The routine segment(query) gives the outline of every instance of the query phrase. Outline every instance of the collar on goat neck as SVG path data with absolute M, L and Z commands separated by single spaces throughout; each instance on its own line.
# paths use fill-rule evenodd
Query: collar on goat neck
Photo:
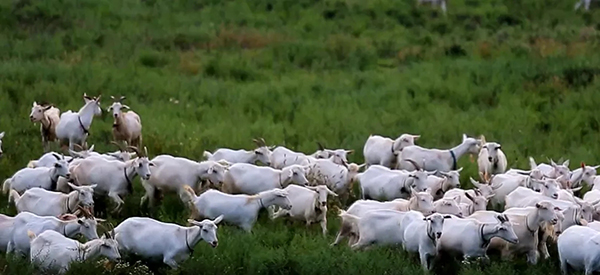
M 194 250 L 190 245 L 188 239 L 188 231 L 189 230 L 185 229 L 185 242 L 187 249 L 188 247 L 188 252 L 191 254 L 193 254 Z
M 485 224 L 481 224 L 480 227 L 479 232 L 480 238 L 482 241 L 481 248 L 487 248 L 489 244 L 490 244 L 491 238 L 487 240 L 485 239 L 484 228 L 487 225 Z
M 436 244 L 436 241 L 435 236 L 432 236 L 432 232 L 431 223 L 430 221 L 426 221 L 427 223 L 427 234 L 428 238 L 432 241 L 433 244 Z
M 455 153 L 454 154 L 453 150 L 449 150 L 450 154 L 452 158 L 452 170 L 457 170 L 457 159 Z
M 126 165 L 123 169 L 124 176 L 127 182 L 128 186 L 132 185 L 132 183 L 128 176 L 127 171 L 128 166 Z
M 82 117 L 78 115 L 78 121 L 80 125 L 80 126 L 84 132 L 84 134 L 90 135 L 89 134 L 89 130 L 85 128 L 85 127 L 82 122 L 81 118 Z
M 533 230 L 531 229 L 529 225 L 529 221 L 530 215 L 527 215 L 525 221 L 527 230 L 533 235 L 535 235 L 535 233 L 537 229 L 537 228 Z

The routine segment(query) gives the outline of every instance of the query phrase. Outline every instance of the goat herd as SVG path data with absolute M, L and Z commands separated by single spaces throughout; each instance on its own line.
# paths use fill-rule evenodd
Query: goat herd
M 600 186 L 595 167 L 584 165 L 571 172 L 568 160 L 563 163 L 538 164 L 530 157 L 530 170 L 507 169 L 507 161 L 500 144 L 463 135 L 461 144 L 446 150 L 424 148 L 415 144 L 419 135 L 403 134 L 395 140 L 377 135 L 369 136 L 363 148 L 365 164 L 348 163 L 347 157 L 354 150 L 320 148 L 310 156 L 281 146 L 268 146 L 262 138 L 253 140 L 258 145 L 253 151 L 222 148 L 202 155 L 206 160 L 199 162 L 176 156 L 162 155 L 149 159 L 147 149 L 141 150 L 141 118 L 121 102 L 126 98 L 114 99 L 108 110 L 113 112 L 113 139 L 119 150 L 102 154 L 93 151 L 86 141 L 93 118 L 101 114 L 100 98 L 84 95 L 85 105 L 77 112 L 67 111 L 62 113 L 53 105 L 33 103 L 30 120 L 40 124 L 44 154 L 4 181 L 2 189 L 19 213 L 13 217 L 0 214 L 0 249 L 26 257 L 43 269 L 57 269 L 64 273 L 72 262 L 103 256 L 112 261 L 119 260 L 124 253 L 132 253 L 144 258 L 158 260 L 173 268 L 190 257 L 196 244 L 202 240 L 214 247 L 218 245 L 217 224 L 222 221 L 250 232 L 261 209 L 265 208 L 271 219 L 290 217 L 310 224 L 319 223 L 323 234 L 327 234 L 328 196 L 343 205 L 347 204 L 354 182 L 360 185 L 361 198 L 339 213 L 341 226 L 333 245 L 337 245 L 346 237 L 352 249 L 357 250 L 373 245 L 398 245 L 410 252 L 418 253 L 424 270 L 429 271 L 441 251 L 454 255 L 461 255 L 466 262 L 476 258 L 488 259 L 487 251 L 500 251 L 503 258 L 525 255 L 529 263 L 536 264 L 540 255 L 549 259 L 547 244 L 557 242 L 562 272 L 566 273 L 569 268 L 584 269 L 587 275 L 600 268 L 600 222 L 593 220 L 600 219 Z M 108 196 L 115 204 L 114 213 L 121 213 L 125 197 L 133 191 L 132 182 L 138 175 L 145 192 L 139 203 L 154 206 L 163 193 L 176 194 L 191 210 L 188 226 L 166 223 L 146 217 L 129 217 L 115 227 L 94 215 L 94 201 L 100 196 Z M 469 178 L 474 189 L 461 189 L 459 159 L 465 155 L 478 156 L 479 180 Z M 68 150 L 69 156 L 49 151 L 49 142 L 59 141 L 62 150 Z M 593 187 L 582 199 L 576 196 L 584 183 Z M 81 243 L 73 238 L 81 233 L 89 242 Z M 104 227 L 105 234 L 99 238 L 96 227 Z M 503 212 L 486 210 L 488 203 L 494 209 L 505 208 Z

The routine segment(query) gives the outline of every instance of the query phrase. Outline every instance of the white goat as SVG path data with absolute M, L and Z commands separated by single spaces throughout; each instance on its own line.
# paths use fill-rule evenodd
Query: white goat
M 427 183 L 429 189 L 435 200 L 442 198 L 446 192 L 452 189 L 459 188 L 460 186 L 460 173 L 463 169 L 462 167 L 457 170 L 452 171 L 448 172 L 440 172 L 443 177 L 439 177 L 434 175 L 429 175 L 427 179 L 428 185 Z
M 9 202 L 14 201 L 16 209 L 19 213 L 24 211 L 33 213 L 40 216 L 53 216 L 57 217 L 66 214 L 74 213 L 77 209 L 78 204 L 84 207 L 93 207 L 94 203 L 93 198 L 94 189 L 96 185 L 88 186 L 76 186 L 70 183 L 69 186 L 74 190 L 68 194 L 65 194 L 61 192 L 55 192 L 40 188 L 31 188 L 24 192 L 22 196 L 14 190 L 11 190 L 9 197 Z
M 600 233 L 591 228 L 584 226 L 572 226 L 564 231 L 558 238 L 557 243 L 558 250 L 562 274 L 569 274 L 569 268 L 577 270 L 585 270 L 585 275 L 590 275 L 600 270 Z
M 229 167 L 225 175 L 221 190 L 226 193 L 233 194 L 242 194 L 253 195 L 258 193 L 276 188 L 284 188 L 291 184 L 296 184 L 304 186 L 309 183 L 305 175 L 309 166 L 291 165 L 280 170 L 269 167 L 261 166 L 257 166 L 253 164 L 245 163 L 236 163 Z
M 513 223 L 513 227 L 518 238 L 519 242 L 516 244 L 511 244 L 501 239 L 497 238 L 492 239 L 488 250 L 501 250 L 503 258 L 508 259 L 512 254 L 521 253 L 527 254 L 527 261 L 531 264 L 536 264 L 539 258 L 538 245 L 538 232 L 544 222 L 554 225 L 559 221 L 553 205 L 545 201 L 536 204 L 535 206 L 522 208 L 526 214 L 514 213 L 504 213 Z M 475 219 L 481 222 L 493 222 L 499 213 L 492 211 L 479 211 L 467 217 Z
M 30 250 L 30 243 L 27 231 L 30 230 L 35 234 L 39 234 L 47 230 L 52 230 L 60 233 L 69 238 L 73 238 L 81 233 L 87 240 L 98 239 L 97 228 L 98 222 L 103 222 L 104 220 L 95 218 L 89 215 L 89 212 L 82 210 L 86 217 L 78 218 L 71 214 L 60 216 L 62 218 L 50 216 L 41 216 L 28 212 L 21 212 L 14 217 L 12 229 L 10 235 L 10 239 L 7 245 L 7 253 L 19 253 L 28 257 Z
M 568 168 L 570 161 L 568 160 L 564 161 L 561 165 L 557 164 L 552 160 L 550 160 L 550 165 L 544 163 L 536 164 L 536 163 L 533 157 L 529 157 L 530 166 L 532 170 L 536 169 L 540 170 L 545 177 L 551 178 L 555 179 L 561 176 L 563 176 L 570 180 L 571 173 L 569 167 Z
M 357 232 L 358 239 L 355 243 L 351 244 L 351 249 L 356 250 L 364 248 L 374 244 L 381 245 L 402 245 L 404 241 L 402 222 L 406 215 L 415 215 L 423 217 L 421 213 L 414 211 L 409 212 L 384 209 L 367 211 L 363 216 L 359 216 L 351 214 L 341 209 L 339 215 L 343 222 L 347 224 Z
M 42 143 L 44 152 L 49 152 L 49 142 L 53 142 L 57 140 L 56 133 L 56 127 L 60 120 L 60 110 L 54 106 L 49 104 L 39 104 L 34 101 L 29 118 L 31 122 L 40 123 L 40 131 L 42 139 Z
M 306 175 L 310 185 L 326 185 L 331 190 L 336 193 L 345 200 L 347 200 L 354 181 L 355 177 L 359 170 L 364 165 L 358 165 L 354 163 L 351 163 L 347 166 L 337 164 L 333 161 L 335 157 L 333 156 L 328 159 L 317 159 L 311 164 L 308 165 L 309 169 Z
M 114 141 L 124 141 L 128 144 L 140 148 L 142 145 L 142 125 L 141 120 L 138 114 L 131 110 L 129 106 L 121 103 L 127 97 L 121 96 L 118 100 L 112 96 L 110 97 L 113 101 L 112 105 L 107 108 L 107 112 L 112 112 L 113 118 L 112 132 Z M 123 110 L 130 110 L 124 113 Z
M 414 165 L 415 161 L 419 162 L 423 161 L 422 169 L 429 171 L 446 172 L 453 170 L 457 170 L 457 162 L 464 154 L 471 154 L 471 156 L 478 154 L 480 150 L 480 140 L 463 135 L 461 144 L 450 149 L 445 150 L 424 148 L 417 145 L 406 146 L 398 156 L 398 169 L 402 169 L 411 171 L 419 168 Z M 409 160 L 413 160 L 413 162 L 407 161 Z
M 217 229 L 217 224 L 223 219 L 222 215 L 213 220 L 206 219 L 201 221 L 187 220 L 193 226 L 187 227 L 181 226 L 177 224 L 158 221 L 147 217 L 132 217 L 128 218 L 118 225 L 114 230 L 116 239 L 119 245 L 119 249 L 124 253 L 132 253 L 150 259 L 162 260 L 166 264 L 175 270 L 180 263 L 188 259 L 194 251 L 194 247 L 202 240 L 208 243 L 214 248 L 218 246 Z
M 446 4 L 446 0 L 418 0 L 417 3 L 419 5 L 423 4 L 421 3 L 427 3 L 425 2 L 431 3 L 432 7 L 433 6 L 439 5 L 444 15 L 446 14 L 447 10 Z
M 5 135 L 5 134 L 4 130 L 3 132 L 0 132 L 0 159 L 3 155 L 2 144 L 2 139 Z
M 459 195 L 454 197 L 444 197 L 440 199 L 435 201 L 433 204 L 435 213 L 445 214 L 449 214 L 454 215 L 460 217 L 464 217 L 464 215 L 463 211 L 460 206 L 460 199 Z
M 586 11 L 588 11 L 592 0 L 578 0 L 575 5 L 574 8 L 574 10 L 578 10 L 581 6 L 583 4 Z
M 370 135 L 365 143 L 363 150 L 364 159 L 367 166 L 376 165 L 381 165 L 393 169 L 396 167 L 397 156 L 405 146 L 415 145 L 415 141 L 420 138 L 420 135 L 403 134 L 394 140 L 390 138 L 377 135 Z
M 505 172 L 507 168 L 507 161 L 506 156 L 501 149 L 501 145 L 495 142 L 486 142 L 485 138 L 486 137 L 482 135 L 480 139 L 482 145 L 479 153 L 477 162 L 480 175 L 482 175 L 482 180 L 488 182 L 491 176 L 491 175 L 500 174 Z
M 76 112 L 69 110 L 61 114 L 59 123 L 56 127 L 56 134 L 57 138 L 60 142 L 61 147 L 69 146 L 67 147 L 72 150 L 74 149 L 74 144 L 78 144 L 83 147 L 86 143 L 87 138 L 89 135 L 89 130 L 93 120 L 93 117 L 101 115 L 102 111 L 100 104 L 101 95 L 97 97 L 90 97 L 84 94 L 85 105 Z
M 188 192 L 182 192 L 181 196 L 184 203 L 188 203 L 191 209 L 193 218 L 197 219 L 201 217 L 210 218 L 215 218 L 223 214 L 223 220 L 233 224 L 241 228 L 247 232 L 250 232 L 258 217 L 259 210 L 263 208 L 268 209 L 269 206 L 275 205 L 287 210 L 291 210 L 292 206 L 287 191 L 277 188 L 262 192 L 255 195 L 248 195 L 238 194 L 236 195 L 228 194 L 212 189 L 206 191 L 199 196 L 196 196 L 194 191 L 188 186 L 183 187 Z
M 496 215 L 496 222 L 490 223 L 483 223 L 473 219 L 465 219 L 454 217 L 445 220 L 442 235 L 438 242 L 438 249 L 454 254 L 462 254 L 463 261 L 467 262 L 473 258 L 483 257 L 484 259 L 489 260 L 486 251 L 493 237 L 497 237 L 514 244 L 518 243 L 519 241 L 511 223 L 505 215 Z
M 263 138 L 257 139 L 252 140 L 257 144 L 257 148 L 251 151 L 246 150 L 242 149 L 236 150 L 226 148 L 222 148 L 218 149 L 212 153 L 204 150 L 203 156 L 208 160 L 216 161 L 225 160 L 231 163 L 250 163 L 254 164 L 258 161 L 268 166 L 272 165 L 271 164 L 271 148 L 267 146 Z
M 365 172 L 357 174 L 356 178 L 360 183 L 361 193 L 362 199 L 392 200 L 398 198 L 402 198 L 406 199 L 410 197 L 411 188 L 415 188 L 417 192 L 421 192 L 429 188 L 428 181 L 428 176 L 436 172 L 426 172 L 421 170 L 410 172 L 395 170 L 391 170 L 385 166 L 377 165 L 372 165 Z
M 68 169 L 68 163 L 62 155 L 54 154 L 55 162 L 52 167 L 24 168 L 18 171 L 11 177 L 5 180 L 3 184 L 3 193 L 7 194 L 10 189 L 13 189 L 20 193 L 21 193 L 30 188 L 37 187 L 43 188 L 47 190 L 55 190 L 56 188 L 59 177 L 70 178 L 70 173 Z
M 198 162 L 181 157 L 176 157 L 168 155 L 158 155 L 150 161 L 155 165 L 150 167 L 151 178 L 147 180 L 142 179 L 142 185 L 146 191 L 140 202 L 141 206 L 147 199 L 151 208 L 154 204 L 157 196 L 160 192 L 174 192 L 181 193 L 183 186 L 189 186 L 195 190 L 200 191 L 202 187 L 201 185 L 202 181 L 207 181 L 216 187 L 220 187 L 223 181 L 227 168 L 219 163 L 214 161 L 204 161 Z
M 107 195 L 116 203 L 115 212 L 120 212 L 124 203 L 121 197 L 133 193 L 133 186 L 132 182 L 138 174 L 143 180 L 147 180 L 151 177 L 150 167 L 155 164 L 148 160 L 146 147 L 143 155 L 136 147 L 128 147 L 136 152 L 138 157 L 126 162 L 116 161 L 112 161 L 96 158 L 88 158 L 81 160 L 73 170 L 73 175 L 75 180 L 78 185 L 97 185 L 94 189 L 95 194 L 103 195 Z
M 112 261 L 119 261 L 121 258 L 118 247 L 117 241 L 108 233 L 101 239 L 90 240 L 84 243 L 66 237 L 60 233 L 51 230 L 47 230 L 36 236 L 32 230 L 27 232 L 30 242 L 30 261 L 45 271 L 54 271 L 58 270 L 59 274 L 63 274 L 67 272 L 73 262 L 83 262 L 87 260 L 92 260 L 103 256 Z
M 438 241 L 441 237 L 443 230 L 444 220 L 452 217 L 448 215 L 434 214 L 433 215 L 412 221 L 405 227 L 403 239 L 404 239 L 403 247 L 406 251 L 419 253 L 420 262 L 424 271 L 430 271 L 433 266 L 433 261 L 437 255 L 438 251 L 437 246 Z
M 600 165 L 594 166 L 588 166 L 584 164 L 586 163 L 582 163 L 580 167 L 572 171 L 571 170 L 571 175 L 569 179 L 571 183 L 571 187 L 575 188 L 580 186 L 582 181 L 583 182 L 584 182 L 591 186 L 593 185 L 593 182 L 596 176 L 597 171 L 596 171 L 600 166 Z
M 516 207 L 522 207 L 533 206 L 537 203 L 542 200 L 551 199 L 558 200 L 558 183 L 554 180 L 550 179 L 545 181 L 540 192 L 537 192 L 528 188 L 520 186 L 506 196 L 506 200 L 505 209 Z
M 322 230 L 323 235 L 327 235 L 327 197 L 330 195 L 337 197 L 338 195 L 330 190 L 324 185 L 312 186 L 308 186 L 288 185 L 284 190 L 288 192 L 288 197 L 292 206 L 290 210 L 280 209 L 272 214 L 272 219 L 276 219 L 285 216 L 289 216 L 295 219 L 305 221 L 307 227 L 314 223 L 319 222 Z
M 12 230 L 15 218 L 15 217 L 2 214 L 0 214 L 0 252 L 1 252 L 5 253 L 9 242 L 11 239 Z

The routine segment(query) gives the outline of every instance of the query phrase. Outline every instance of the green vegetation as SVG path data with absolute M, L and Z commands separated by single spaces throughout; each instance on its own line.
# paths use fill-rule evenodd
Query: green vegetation
M 450 0 L 446 17 L 427 4 L 417 8 L 416 1 L 368 0 L 228 0 L 176 1 L 54 0 L 50 1 L 0 0 L 0 131 L 6 131 L 3 146 L 5 155 L 0 162 L 0 179 L 5 179 L 42 154 L 39 126 L 28 121 L 32 101 L 51 101 L 62 110 L 78 110 L 83 104 L 82 94 L 104 94 L 103 108 L 108 107 L 108 95 L 127 95 L 128 105 L 142 117 L 144 140 L 150 155 L 171 154 L 199 160 L 203 151 L 223 147 L 252 149 L 252 137 L 264 137 L 268 144 L 284 145 L 294 150 L 313 153 L 319 140 L 329 147 L 356 149 L 350 160 L 362 164 L 362 147 L 369 133 L 395 137 L 403 133 L 421 134 L 420 146 L 443 148 L 460 143 L 462 132 L 472 136 L 485 134 L 487 140 L 501 142 L 511 167 L 528 168 L 527 156 L 534 156 L 538 162 L 571 158 L 572 168 L 581 161 L 598 165 L 600 116 L 597 111 L 600 65 L 598 46 L 600 16 L 593 8 L 589 13 L 573 12 L 574 1 L 550 0 Z M 195 255 L 176 272 L 160 267 L 159 273 L 180 274 L 419 274 L 418 259 L 398 249 L 381 248 L 355 253 L 344 246 L 329 248 L 340 221 L 330 212 L 329 235 L 324 239 L 317 224 L 308 229 L 301 223 L 271 221 L 263 214 L 251 235 L 232 227 L 221 226 L 218 233 L 220 244 L 215 250 L 204 243 L 197 244 Z M 438 274 L 559 274 L 555 251 L 552 260 L 530 267 L 521 258 L 506 262 L 494 257 L 491 266 L 464 266 L 455 261 L 445 261 L 436 268 Z M 116 221 L 135 215 L 148 215 L 161 220 L 183 224 L 189 212 L 174 196 L 168 196 L 154 212 L 138 205 L 143 190 L 136 179 L 135 194 L 127 198 L 123 216 L 111 218 Z M 94 120 L 88 144 L 96 144 L 96 151 L 114 150 L 110 145 L 112 118 L 106 114 Z M 1 274 L 32 274 L 27 261 L 1 257 Z M 74 267 L 69 274 L 102 274 L 102 268 L 88 263 Z M 469 176 L 476 176 L 476 165 L 465 158 L 458 163 L 465 167 L 461 181 L 467 185 Z M 110 274 L 143 274 L 131 267 L 117 269 Z M 2 213 L 15 214 L 14 206 L 7 207 L 2 197 Z

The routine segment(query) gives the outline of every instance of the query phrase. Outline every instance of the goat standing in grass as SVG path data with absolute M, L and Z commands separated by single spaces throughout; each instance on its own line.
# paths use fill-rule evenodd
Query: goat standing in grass
M 84 94 L 85 105 L 76 112 L 69 110 L 61 114 L 59 123 L 56 127 L 56 133 L 57 139 L 60 141 L 61 149 L 68 145 L 68 149 L 73 150 L 76 143 L 83 147 L 86 146 L 86 141 L 89 134 L 89 129 L 93 121 L 93 117 L 101 115 L 102 111 L 100 104 L 101 95 L 97 97 L 91 97 Z
M 113 139 L 116 141 L 124 141 L 128 144 L 141 149 L 142 137 L 142 126 L 140 116 L 133 111 L 122 112 L 123 109 L 130 109 L 130 107 L 121 102 L 127 97 L 121 96 L 118 100 L 111 96 L 111 98 L 114 102 L 107 110 L 108 112 L 112 112 L 114 119 L 112 129 Z
M 44 152 L 49 152 L 49 142 L 53 142 L 57 140 L 56 133 L 56 127 L 60 120 L 60 110 L 54 106 L 49 104 L 38 104 L 37 102 L 33 102 L 33 104 L 29 118 L 30 118 L 31 122 L 35 123 L 39 122 L 43 148 Z

